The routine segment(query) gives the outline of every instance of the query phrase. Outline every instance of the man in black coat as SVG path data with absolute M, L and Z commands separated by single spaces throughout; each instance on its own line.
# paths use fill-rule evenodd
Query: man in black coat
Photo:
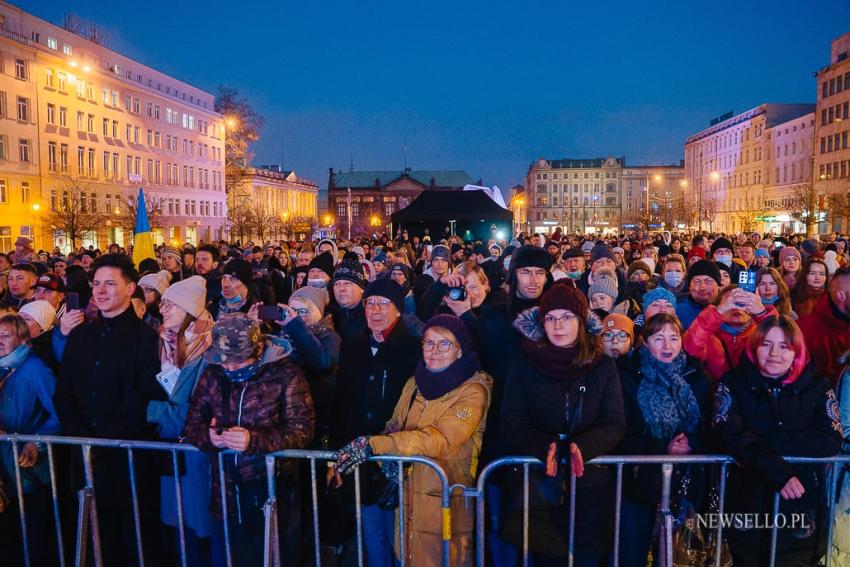
M 341 348 L 330 445 L 338 447 L 362 435 L 380 434 L 391 417 L 406 382 L 412 376 L 421 357 L 421 341 L 409 332 L 401 317 L 404 306 L 404 291 L 396 282 L 388 278 L 381 278 L 369 284 L 363 295 L 368 331 L 344 340 Z M 361 478 L 364 482 L 362 515 L 364 532 L 370 535 L 363 540 L 368 564 L 389 565 L 393 554 L 394 528 L 394 512 L 383 510 L 374 504 L 375 496 L 370 489 L 376 474 L 381 474 L 373 464 L 362 465 Z M 349 489 L 353 484 L 349 479 L 344 486 Z M 342 481 L 337 474 L 337 483 Z
M 168 399 L 156 378 L 160 370 L 157 333 L 138 318 L 130 302 L 138 275 L 128 256 L 109 254 L 97 259 L 93 266 L 92 300 L 98 309 L 96 319 L 78 326 L 70 332 L 61 359 L 54 401 L 65 434 L 74 436 L 127 439 L 154 438 L 155 428 L 146 419 L 149 401 Z M 96 493 L 105 565 L 131 564 L 136 560 L 133 518 L 126 453 L 122 450 L 96 450 L 93 454 Z M 142 509 L 143 525 L 157 525 L 153 503 L 158 501 L 155 486 L 156 480 L 147 455 L 136 455 L 137 486 Z M 153 542 L 152 534 L 147 534 L 146 541 Z
M 220 299 L 221 292 L 221 281 L 222 275 L 220 269 L 220 256 L 219 249 L 213 245 L 204 245 L 199 248 L 195 255 L 195 272 L 206 280 L 206 303 L 209 304 Z

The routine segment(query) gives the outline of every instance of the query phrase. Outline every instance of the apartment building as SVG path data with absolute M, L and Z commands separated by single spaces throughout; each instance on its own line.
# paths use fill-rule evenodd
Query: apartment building
M 0 0 L 0 250 L 7 250 L 19 234 L 34 239 L 36 248 L 70 248 L 68 235 L 56 221 L 76 212 L 90 225 L 76 244 L 103 248 L 114 241 L 125 245 L 133 239 L 127 216 L 135 207 L 134 199 L 140 187 L 145 188 L 155 242 L 181 243 L 217 240 L 226 237 L 227 213 L 224 178 L 224 149 L 225 121 L 214 109 L 213 95 L 36 17 Z

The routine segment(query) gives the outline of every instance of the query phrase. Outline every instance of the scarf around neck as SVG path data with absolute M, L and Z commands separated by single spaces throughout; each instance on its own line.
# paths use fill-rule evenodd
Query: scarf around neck
M 211 344 L 211 331 L 199 334 L 191 333 L 191 325 L 184 334 L 185 359 L 182 366 L 186 366 L 190 362 L 199 357 L 208 349 Z M 163 327 L 160 332 L 160 336 L 162 340 L 160 354 L 162 366 L 170 365 L 174 367 L 178 367 L 177 360 L 177 343 L 179 334 L 177 330 L 171 329 L 166 329 Z
M 414 374 L 416 387 L 426 400 L 433 400 L 439 398 L 460 386 L 474 374 L 482 369 L 478 355 L 474 352 L 470 352 L 463 355 L 446 368 L 434 373 L 425 366 L 424 360 L 420 360 Z
M 4 379 L 20 366 L 22 366 L 32 353 L 32 347 L 25 343 L 23 343 L 10 353 L 0 359 L 0 379 Z
M 670 439 L 679 433 L 692 433 L 696 431 L 700 420 L 700 409 L 692 389 L 682 376 L 688 359 L 683 351 L 671 363 L 664 363 L 653 357 L 645 345 L 639 348 L 640 361 L 643 377 L 637 391 L 637 402 L 654 439 Z
M 586 375 L 599 357 L 598 353 L 591 363 L 579 366 L 573 363 L 579 351 L 577 346 L 567 347 L 557 347 L 544 338 L 538 341 L 523 339 L 523 349 L 532 367 L 548 378 L 557 381 L 566 381 L 571 382 Z

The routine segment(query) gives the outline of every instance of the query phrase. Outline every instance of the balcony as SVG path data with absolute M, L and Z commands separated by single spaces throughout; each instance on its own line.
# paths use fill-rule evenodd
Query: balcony
M 29 38 L 21 34 L 6 29 L 0 28 L 0 37 L 4 37 L 23 44 L 29 46 L 33 46 L 34 42 Z

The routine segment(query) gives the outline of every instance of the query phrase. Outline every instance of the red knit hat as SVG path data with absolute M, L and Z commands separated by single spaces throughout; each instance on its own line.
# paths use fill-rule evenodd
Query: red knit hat
M 557 309 L 563 309 L 568 310 L 575 314 L 583 320 L 587 319 L 589 309 L 586 297 L 576 288 L 572 280 L 564 279 L 560 279 L 551 288 L 542 294 L 540 301 L 540 318 L 544 317 L 548 312 Z
M 705 259 L 706 255 L 705 249 L 700 246 L 694 246 L 688 253 L 688 258 L 687 256 L 688 261 L 695 257 L 702 258 L 700 259 Z

